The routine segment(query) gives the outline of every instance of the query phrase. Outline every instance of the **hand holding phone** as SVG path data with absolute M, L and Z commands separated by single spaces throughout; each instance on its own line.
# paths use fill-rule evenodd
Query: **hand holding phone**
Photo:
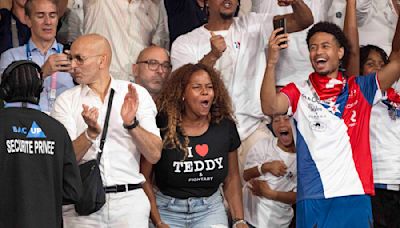
M 287 33 L 286 26 L 286 19 L 285 17 L 281 17 L 283 18 L 275 19 L 273 20 L 273 24 L 274 30 L 278 29 L 279 28 L 283 28 L 283 30 L 277 33 L 276 36 Z M 279 46 L 283 44 L 287 44 L 287 42 L 283 42 L 279 43 Z

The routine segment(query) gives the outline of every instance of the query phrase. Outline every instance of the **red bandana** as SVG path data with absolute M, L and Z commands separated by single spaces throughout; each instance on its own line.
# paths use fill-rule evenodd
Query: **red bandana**
M 311 74 L 310 73 L 309 79 L 311 82 L 316 91 L 316 92 L 321 100 L 332 99 L 336 100 L 337 97 L 341 92 L 345 84 L 345 80 L 341 72 L 338 73 L 338 77 L 336 79 L 327 77 L 328 76 L 322 76 L 315 72 Z
M 388 90 L 387 88 L 386 94 L 387 92 L 387 97 L 390 102 L 393 103 L 397 104 L 397 107 L 400 106 L 400 93 L 396 92 L 395 89 L 391 88 L 389 88 Z

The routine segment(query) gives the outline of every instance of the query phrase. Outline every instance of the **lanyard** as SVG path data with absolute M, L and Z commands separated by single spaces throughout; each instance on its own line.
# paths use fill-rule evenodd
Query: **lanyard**
M 50 92 L 48 94 L 49 105 L 52 106 L 52 104 L 55 100 L 56 96 L 57 78 L 57 72 L 54 72 L 51 76 Z M 28 60 L 32 61 L 32 54 L 30 50 L 30 48 L 29 41 L 26 45 L 26 56 Z M 61 53 L 61 48 L 59 44 L 57 44 L 57 48 L 56 51 L 57 53 Z
M 12 43 L 14 48 L 19 46 L 18 31 L 18 30 L 17 26 L 16 21 L 13 17 L 12 15 L 11 18 L 11 25 L 10 23 L 11 27 Z
M 33 109 L 40 110 L 40 106 L 38 105 L 25 102 L 12 102 L 8 103 L 5 103 L 5 108 L 16 107 L 30 108 Z

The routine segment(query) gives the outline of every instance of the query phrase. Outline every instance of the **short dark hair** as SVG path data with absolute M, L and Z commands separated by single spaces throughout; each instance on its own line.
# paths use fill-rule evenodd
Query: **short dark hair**
M 385 65 L 389 63 L 388 55 L 386 53 L 383 49 L 377 46 L 368 44 L 369 45 L 361 46 L 360 49 L 360 73 L 363 74 L 364 74 L 363 69 L 363 67 L 366 62 L 371 51 L 376 51 L 381 57 Z
M 347 62 L 349 47 L 348 41 L 344 33 L 339 26 L 333 23 L 327 22 L 319 22 L 314 25 L 308 32 L 306 40 L 307 42 L 308 48 L 310 47 L 310 43 L 309 43 L 312 36 L 319 32 L 322 32 L 330 34 L 334 36 L 339 46 L 344 48 L 344 55 L 342 59 L 342 63 L 344 67 L 345 66 Z
M 32 5 L 34 1 L 37 1 L 35 0 L 27 0 L 24 6 L 24 10 L 26 15 L 29 17 L 31 16 L 32 9 Z M 56 0 L 46 0 L 52 3 L 56 6 L 57 10 L 57 14 L 58 12 L 58 1 Z

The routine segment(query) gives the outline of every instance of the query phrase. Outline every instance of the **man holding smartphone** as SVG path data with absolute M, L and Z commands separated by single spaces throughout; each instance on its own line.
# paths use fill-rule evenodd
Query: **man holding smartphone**
M 233 101 L 236 117 L 238 121 L 238 131 L 243 145 L 239 149 L 239 169 L 241 174 L 248 148 L 260 139 L 272 137 L 272 133 L 267 129 L 265 121 L 266 116 L 262 113 L 259 94 L 265 66 L 265 51 L 269 35 L 273 30 L 273 22 L 274 14 L 251 14 L 241 17 L 234 17 L 238 4 L 238 0 L 208 0 L 208 23 L 176 39 L 172 46 L 171 57 L 173 68 L 176 69 L 184 64 L 201 62 L 217 69 L 222 73 L 223 80 Z M 313 23 L 312 13 L 302 0 L 289 0 L 285 3 L 292 6 L 294 12 L 280 17 L 286 18 L 288 32 L 301 31 Z
M 261 91 L 261 102 L 264 113 L 268 115 L 286 113 L 293 115 L 296 130 L 297 168 L 298 172 L 297 205 L 296 227 L 372 227 L 372 217 L 370 195 L 374 195 L 374 189 L 369 134 L 369 124 L 372 106 L 377 103 L 382 96 L 382 92 L 389 88 L 400 77 L 400 51 L 394 52 L 392 61 L 377 72 L 362 77 L 356 76 L 348 77 L 339 67 L 341 61 L 345 61 L 349 52 L 348 43 L 344 34 L 337 25 L 327 22 L 321 22 L 314 25 L 310 30 L 306 38 L 309 49 L 309 58 L 314 70 L 305 81 L 298 83 L 292 83 L 284 87 L 279 94 L 275 92 L 275 79 L 276 65 L 280 58 L 280 50 L 288 45 L 278 45 L 283 41 L 287 40 L 287 34 L 276 35 L 279 30 L 275 30 L 271 35 L 269 42 L 269 56 Z
M 71 64 L 67 54 L 63 53 L 63 46 L 57 42 L 55 38 L 58 20 L 57 0 L 27 0 L 25 7 L 25 13 L 27 16 L 27 24 L 31 30 L 31 38 L 25 45 L 15 48 L 10 49 L 3 53 L 0 58 L 0 74 L 12 62 L 18 60 L 31 60 L 41 66 L 44 79 L 44 88 L 40 98 L 40 107 L 42 112 L 50 112 L 57 96 L 67 89 L 74 86 L 73 80 L 69 72 L 71 69 Z

